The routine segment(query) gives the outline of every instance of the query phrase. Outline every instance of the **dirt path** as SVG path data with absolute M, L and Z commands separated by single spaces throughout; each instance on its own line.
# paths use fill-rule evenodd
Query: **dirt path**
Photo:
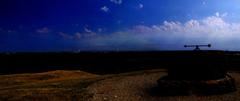
M 101 81 L 90 86 L 88 88 L 89 91 L 94 94 L 93 98 L 89 100 L 96 101 L 127 101 L 125 100 L 134 101 L 145 100 L 148 95 L 147 93 L 149 89 L 156 86 L 157 84 L 156 82 L 158 78 L 162 76 L 166 73 L 160 73 L 162 74 L 157 73 L 154 73 L 150 74 L 145 74 L 130 76 L 126 76 L 118 77 Z
M 157 85 L 156 81 L 161 77 L 167 74 L 163 72 L 155 72 L 157 73 L 141 74 L 137 75 L 121 76 L 108 79 L 99 82 L 89 86 L 87 89 L 94 96 L 88 101 L 235 101 L 239 100 L 240 95 L 239 91 L 236 92 L 223 95 L 203 96 L 194 96 L 196 95 L 188 96 L 179 96 L 163 97 L 155 96 L 151 95 L 151 89 L 152 89 L 157 86 Z M 231 74 L 236 77 L 237 83 L 238 86 L 240 81 L 239 77 L 240 75 L 235 73 Z

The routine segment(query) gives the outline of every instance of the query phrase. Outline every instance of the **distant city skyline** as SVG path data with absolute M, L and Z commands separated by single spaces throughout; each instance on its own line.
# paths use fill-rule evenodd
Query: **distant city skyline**
M 0 0 L 0 52 L 14 52 L 57 51 L 76 51 L 80 50 L 85 51 L 101 51 L 108 50 L 115 51 L 132 50 L 136 51 L 141 50 L 186 50 L 182 45 L 189 44 L 213 44 L 211 49 L 220 50 L 240 50 L 240 27 L 240 0 L 234 0 L 229 1 L 223 0 L 198 0 L 194 1 L 190 0 L 124 0 L 67 0 L 63 1 L 55 0 Z

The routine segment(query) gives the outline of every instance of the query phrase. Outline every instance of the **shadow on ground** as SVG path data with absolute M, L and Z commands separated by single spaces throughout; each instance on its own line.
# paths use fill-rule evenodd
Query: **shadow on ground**
M 224 78 L 215 80 L 198 81 L 182 80 L 170 80 L 164 79 L 167 77 L 160 78 L 158 81 L 158 86 L 157 86 L 150 88 L 149 93 L 152 96 L 160 96 L 162 97 L 167 96 L 165 97 L 174 96 L 186 96 L 193 95 L 202 96 L 206 96 L 221 95 L 237 91 L 235 83 L 235 80 L 229 75 Z

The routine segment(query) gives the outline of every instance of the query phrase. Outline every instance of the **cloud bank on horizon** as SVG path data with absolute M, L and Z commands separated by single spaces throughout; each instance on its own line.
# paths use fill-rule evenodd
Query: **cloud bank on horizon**
M 137 25 L 127 29 L 114 32 L 103 35 L 99 35 L 97 32 L 93 32 L 85 31 L 87 32 L 80 35 L 88 35 L 88 37 L 85 36 L 78 40 L 79 44 L 83 43 L 89 45 L 88 47 L 89 49 L 94 48 L 99 48 L 99 50 L 165 50 L 184 49 L 183 46 L 185 44 L 206 44 L 210 43 L 213 44 L 213 49 L 220 49 L 233 50 L 240 49 L 236 46 L 236 42 L 240 42 L 240 23 L 231 23 L 224 20 L 227 15 L 227 13 L 220 14 L 216 11 L 215 15 L 203 18 L 198 20 L 192 19 L 182 23 L 178 21 L 164 21 L 162 24 L 149 26 L 143 25 Z M 89 35 L 93 33 L 95 35 Z M 76 34 L 75 37 L 79 37 Z
M 25 2 L 17 0 L 4 0 L 0 2 L 0 10 L 2 13 L 0 17 L 0 52 L 13 51 L 76 51 L 80 50 L 87 51 L 102 51 L 107 50 L 116 51 L 131 50 L 135 51 L 140 50 L 186 50 L 182 45 L 189 44 L 211 44 L 214 46 L 210 49 L 219 50 L 240 50 L 240 46 L 238 44 L 240 41 L 240 13 L 238 13 L 240 9 L 240 2 L 237 0 L 228 1 L 224 0 L 210 0 L 212 1 L 200 0 L 194 2 L 187 0 L 180 1 L 172 0 L 167 1 L 163 0 L 108 0 L 90 0 L 86 1 L 82 0 L 63 1 L 35 0 L 24 0 Z

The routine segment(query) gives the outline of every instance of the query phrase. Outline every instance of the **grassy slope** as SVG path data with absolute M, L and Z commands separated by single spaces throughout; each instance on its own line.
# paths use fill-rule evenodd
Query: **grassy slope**
M 232 93 L 223 95 L 209 96 L 206 97 L 202 96 L 186 96 L 168 97 L 164 97 L 148 96 L 148 92 L 144 92 L 144 88 L 148 88 L 154 86 L 158 78 L 166 74 L 166 73 L 161 70 L 150 70 L 148 71 L 143 71 L 111 75 L 96 75 L 84 72 L 78 71 L 55 71 L 43 73 L 29 74 L 24 74 L 8 75 L 0 76 L 0 101 L 10 100 L 11 101 L 77 101 L 81 101 L 92 100 L 90 101 L 112 100 L 117 101 L 130 99 L 135 100 L 146 100 L 150 101 L 161 100 L 171 101 L 180 100 L 187 100 L 189 101 L 196 100 L 200 101 L 205 100 L 230 100 L 234 101 L 236 100 L 240 100 L 240 93 L 239 91 Z M 237 87 L 239 88 L 240 82 L 240 73 L 231 73 L 236 80 Z M 130 96 L 126 99 L 126 94 Z M 150 87 L 143 87 L 148 86 Z
M 84 88 L 86 88 L 88 84 L 92 82 L 98 80 L 96 79 L 97 75 L 90 74 L 85 72 L 77 71 L 53 71 L 51 72 L 32 74 L 22 74 L 10 75 L 0 76 L 0 100 L 41 100 L 56 100 L 54 101 L 63 100 L 69 100 L 77 96 L 83 97 Z

